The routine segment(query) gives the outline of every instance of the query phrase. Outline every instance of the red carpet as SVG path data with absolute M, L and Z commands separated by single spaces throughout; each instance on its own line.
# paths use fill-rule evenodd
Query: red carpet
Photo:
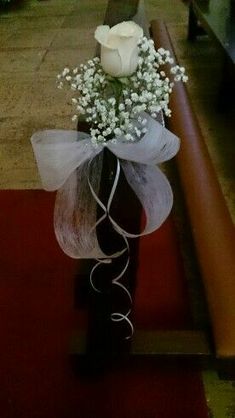
M 0 418 L 182 418 L 208 418 L 200 373 L 182 365 L 173 368 L 150 364 L 141 364 L 120 370 L 112 371 L 95 378 L 78 378 L 73 375 L 68 359 L 68 347 L 69 339 L 75 324 L 85 325 L 86 312 L 81 310 L 74 312 L 74 278 L 77 262 L 65 256 L 59 248 L 55 240 L 53 230 L 53 213 L 54 195 L 41 191 L 0 191 L 0 228 L 1 232 L 0 253 L 1 268 L 0 287 Z M 141 256 L 135 306 L 135 325 L 139 327 L 166 329 L 190 328 L 190 317 L 185 288 L 183 267 L 178 248 L 176 235 L 172 220 L 168 220 L 160 230 L 148 237 L 142 239 L 140 244 Z

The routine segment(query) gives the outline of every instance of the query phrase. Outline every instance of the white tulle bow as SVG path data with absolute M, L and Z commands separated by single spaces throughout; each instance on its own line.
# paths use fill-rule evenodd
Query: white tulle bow
M 105 258 L 118 256 L 121 252 L 108 256 L 104 254 L 98 243 L 95 226 L 97 222 L 97 205 L 102 207 L 104 214 L 102 218 L 108 217 L 116 230 L 124 237 L 130 238 L 148 234 L 159 228 L 169 214 L 172 207 L 173 197 L 170 185 L 166 177 L 156 165 L 173 157 L 179 149 L 179 139 L 173 134 L 149 116 L 144 115 L 147 120 L 147 132 L 139 141 L 126 143 L 119 138 L 116 144 L 110 141 L 105 144 L 93 146 L 89 135 L 81 132 L 61 130 L 48 130 L 36 132 L 31 138 L 32 144 L 43 186 L 45 190 L 50 191 L 58 190 L 56 199 L 54 217 L 54 226 L 57 239 L 63 251 L 72 258 Z M 124 230 L 118 225 L 118 221 L 112 218 L 110 211 L 112 201 L 118 181 L 121 166 L 126 179 L 138 198 L 146 214 L 146 223 L 143 231 L 139 235 L 132 234 Z M 107 207 L 98 199 L 102 167 L 102 151 L 105 145 L 117 158 L 117 168 L 114 182 Z M 118 198 L 125 200 L 125 195 Z

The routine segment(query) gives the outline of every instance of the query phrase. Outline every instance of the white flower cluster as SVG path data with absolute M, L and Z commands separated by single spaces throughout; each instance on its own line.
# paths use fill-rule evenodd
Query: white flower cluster
M 91 141 L 95 144 L 105 142 L 109 140 L 115 141 L 120 138 L 123 141 L 137 141 L 146 131 L 146 120 L 143 115 L 143 112 L 150 114 L 154 119 L 161 110 L 166 116 L 171 116 L 171 111 L 168 106 L 170 96 L 175 82 L 181 81 L 186 82 L 188 78 L 185 74 L 185 69 L 177 65 L 173 66 L 173 60 L 170 55 L 170 52 L 162 48 L 155 50 L 153 41 L 142 36 L 139 43 L 139 56 L 137 69 L 133 75 L 125 78 L 117 78 L 106 74 L 101 67 L 99 58 L 90 59 L 86 64 L 72 70 L 65 68 L 62 73 L 57 76 L 59 89 L 63 87 L 64 83 L 68 83 L 71 89 L 79 93 L 72 100 L 77 111 L 71 120 L 76 120 L 81 114 L 90 126 Z M 172 80 L 169 79 L 161 67 L 169 63 L 171 67 Z

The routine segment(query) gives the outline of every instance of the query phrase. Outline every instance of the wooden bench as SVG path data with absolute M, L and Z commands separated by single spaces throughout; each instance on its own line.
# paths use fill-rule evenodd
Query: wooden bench
M 202 330 L 198 329 L 175 331 L 159 331 L 150 332 L 137 330 L 128 349 L 130 358 L 141 356 L 162 359 L 162 357 L 181 359 L 215 359 L 229 361 L 229 366 L 234 365 L 235 353 L 235 305 L 234 301 L 235 289 L 235 266 L 234 262 L 235 246 L 233 225 L 230 217 L 198 123 L 190 102 L 185 86 L 179 83 L 175 87 L 171 102 L 173 115 L 168 122 L 168 128 L 181 138 L 181 149 L 177 159 L 177 165 L 183 191 L 200 268 L 207 297 L 211 320 L 215 350 L 211 349 L 208 335 Z M 156 47 L 164 47 L 174 53 L 166 25 L 161 21 L 156 20 L 151 22 L 151 32 Z M 112 25 L 124 20 L 123 16 L 113 12 L 116 6 L 120 7 L 120 2 L 109 0 L 105 23 Z M 86 336 L 74 335 L 71 345 L 71 353 L 74 358 L 84 352 Z M 125 15 L 131 20 L 138 10 L 138 1 L 125 2 Z M 96 326 L 91 326 L 94 335 Z M 93 321 L 96 316 L 93 312 Z M 231 367 L 228 372 L 231 374 Z
M 174 115 L 167 121 L 167 127 L 181 138 L 181 148 L 176 160 L 190 221 L 192 233 L 196 248 L 197 256 L 206 293 L 212 328 L 215 347 L 215 356 L 220 359 L 235 359 L 235 243 L 234 226 L 230 215 L 206 146 L 201 130 L 194 112 L 185 86 L 179 82 L 175 87 L 171 100 L 171 106 Z M 163 22 L 155 20 L 151 24 L 151 31 L 156 47 L 161 46 L 169 50 L 176 59 L 167 28 Z

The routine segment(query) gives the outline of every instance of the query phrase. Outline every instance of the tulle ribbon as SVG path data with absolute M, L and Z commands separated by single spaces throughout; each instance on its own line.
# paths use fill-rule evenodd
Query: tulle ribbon
M 116 143 L 109 142 L 95 146 L 91 142 L 89 134 L 70 130 L 47 130 L 34 133 L 31 140 L 43 187 L 46 191 L 53 191 L 58 190 L 55 205 L 55 212 L 54 221 L 56 237 L 63 251 L 72 258 L 112 258 L 115 254 L 108 256 L 104 254 L 98 243 L 95 226 L 97 222 L 96 211 L 102 168 L 102 150 L 105 145 L 116 156 L 118 162 L 122 168 L 127 181 L 140 201 L 146 215 L 146 222 L 144 230 L 137 236 L 122 229 L 109 213 L 110 207 L 101 206 L 105 215 L 109 217 L 115 229 L 128 238 L 132 238 L 148 234 L 159 228 L 171 211 L 173 201 L 173 197 L 170 185 L 166 177 L 156 165 L 172 158 L 177 152 L 179 148 L 179 139 L 159 123 L 146 114 L 147 124 L 147 132 L 139 141 L 128 143 L 120 140 Z M 119 199 L 126 199 L 123 195 Z
M 128 238 L 133 238 L 148 234 L 160 227 L 170 213 L 173 202 L 172 190 L 166 177 L 156 165 L 173 157 L 179 149 L 179 139 L 162 125 L 145 113 L 144 115 L 147 120 L 147 133 L 140 139 L 133 142 L 126 142 L 120 137 L 115 143 L 112 141 L 94 146 L 91 141 L 89 134 L 72 130 L 45 130 L 34 133 L 31 140 L 43 187 L 47 191 L 57 191 L 54 213 L 54 227 L 57 240 L 64 253 L 73 258 L 90 258 L 99 260 L 91 272 L 90 279 L 93 289 L 99 291 L 94 281 L 94 272 L 99 265 L 119 256 L 125 252 L 129 252 Z M 146 215 L 146 222 L 142 231 L 138 234 L 131 233 L 123 229 L 111 215 L 111 207 L 118 183 L 121 167 L 129 185 L 133 190 L 140 202 Z M 116 171 L 110 196 L 106 205 L 100 200 L 99 195 L 102 167 L 102 151 L 105 145 L 116 157 Z M 114 228 L 123 238 L 123 249 L 111 255 L 105 254 L 99 244 L 96 230 L 96 226 L 108 217 Z M 121 287 L 131 302 L 131 296 L 127 288 L 119 280 L 126 270 L 129 262 L 129 254 L 126 264 L 120 274 L 112 280 L 113 285 Z M 133 327 L 128 317 L 131 310 L 125 313 L 116 312 L 112 313 L 112 320 L 116 322 L 123 320 L 127 321 L 133 333 Z M 100 219 L 97 219 L 97 204 L 102 208 L 103 214 Z M 125 200 L 125 195 L 118 198 Z

